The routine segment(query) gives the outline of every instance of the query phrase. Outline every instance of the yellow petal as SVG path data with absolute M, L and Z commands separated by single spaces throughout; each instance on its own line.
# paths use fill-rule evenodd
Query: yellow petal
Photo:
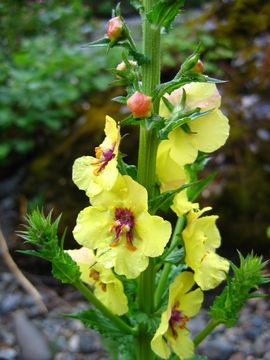
M 170 157 L 169 152 L 164 150 L 164 147 L 167 147 L 166 142 L 167 141 L 163 141 L 159 146 L 158 152 L 157 159 L 156 169 L 159 180 L 161 184 L 161 192 L 173 190 L 179 187 L 187 182 L 187 175 L 184 168 L 180 166 Z
M 79 249 L 66 250 L 66 251 L 77 264 L 79 266 L 81 274 L 80 279 L 84 282 L 92 286 L 94 283 L 93 279 L 89 276 L 90 271 L 90 267 L 95 263 L 95 256 L 92 250 L 85 247 L 82 247 Z
M 229 268 L 229 263 L 227 259 L 221 257 L 213 252 L 209 252 L 203 259 L 200 265 L 196 270 L 194 276 L 195 281 L 199 285 L 202 290 L 207 290 L 212 289 L 219 285 L 226 277 L 226 273 L 228 272 Z
M 186 271 L 185 271 L 176 276 L 176 277 L 173 282 L 170 286 L 169 291 L 169 305 L 170 303 L 173 307 L 173 304 L 177 301 L 175 300 L 181 298 L 182 295 L 186 293 L 191 289 L 195 282 L 193 277 L 193 273 Z
M 165 247 L 169 240 L 171 233 L 171 225 L 169 222 L 158 216 L 153 216 L 146 212 L 142 212 L 136 219 L 136 232 L 141 240 L 141 244 L 139 245 L 143 253 L 147 256 L 153 257 L 160 256 L 163 252 Z
M 97 297 L 104 305 L 110 309 L 110 311 L 117 315 L 122 315 L 128 312 L 128 304 L 126 295 L 124 294 L 124 290 L 121 281 L 114 276 L 111 270 L 106 270 L 111 272 L 111 281 L 107 283 L 105 282 L 101 272 L 100 274 L 100 278 L 103 283 L 106 284 L 106 287 L 97 285 L 94 292 Z
M 219 247 L 221 243 L 221 238 L 220 233 L 215 223 L 219 216 L 213 215 L 210 216 L 205 216 L 197 220 L 195 225 L 194 227 L 194 231 L 198 231 L 196 230 L 198 229 L 203 232 L 206 238 L 205 244 L 206 250 L 211 250 L 215 249 Z
M 177 329 L 177 337 L 172 336 L 166 337 L 170 343 L 170 344 L 172 348 L 175 353 L 179 358 L 181 360 L 189 359 L 194 353 L 194 345 L 192 341 L 189 336 L 189 331 L 185 329 Z
M 103 248 L 109 243 L 112 236 L 109 231 L 111 225 L 113 220 L 113 215 L 110 209 L 104 210 L 103 208 L 93 207 L 90 206 L 81 211 L 78 216 L 76 225 L 73 231 L 74 237 L 79 244 L 88 248 L 93 249 L 99 248 Z
M 159 327 L 158 327 L 154 336 L 151 342 L 151 347 L 154 352 L 160 357 L 164 359 L 168 359 L 170 355 L 170 350 L 163 336 L 167 332 L 169 325 L 169 321 L 171 314 L 171 312 L 168 308 L 166 311 L 162 313 L 161 320 Z
M 193 203 L 188 200 L 187 194 L 187 190 L 185 189 L 175 195 L 171 209 L 179 216 L 185 215 L 187 213 L 193 209 L 198 209 L 199 205 L 198 203 Z
M 197 289 L 181 296 L 179 308 L 186 316 L 191 317 L 195 316 L 199 311 L 201 307 L 203 300 L 203 293 L 198 287 Z
M 183 86 L 186 92 L 186 106 L 187 110 L 192 110 L 196 108 L 200 108 L 204 111 L 220 107 L 221 103 L 221 97 L 219 93 L 215 84 L 194 82 Z
M 227 117 L 219 110 L 215 110 L 189 123 L 190 128 L 192 132 L 197 133 L 194 135 L 194 139 L 196 142 L 196 148 L 201 151 L 208 153 L 212 152 L 223 146 L 227 139 L 229 135 L 229 125 Z
M 104 131 L 106 136 L 104 140 L 101 145 L 102 148 L 107 149 L 112 147 L 112 145 L 115 145 L 115 150 L 117 153 L 120 140 L 120 128 L 117 124 L 114 119 L 107 115 L 106 118 L 105 126 L 105 130 Z
M 97 255 L 98 260 L 107 268 L 112 268 L 113 266 L 115 272 L 120 275 L 125 275 L 128 279 L 132 279 L 138 277 L 142 271 L 144 271 L 148 265 L 149 260 L 142 252 L 139 246 L 136 251 L 131 251 L 126 247 L 124 242 L 115 247 L 110 248 L 106 251 L 98 250 Z
M 194 144 L 194 137 L 197 135 L 192 134 L 188 134 L 184 132 L 181 128 L 177 128 L 170 133 L 168 137 L 170 144 L 170 156 L 178 165 L 182 166 L 186 164 L 189 164 L 195 161 L 196 157 L 197 157 L 198 151 Z

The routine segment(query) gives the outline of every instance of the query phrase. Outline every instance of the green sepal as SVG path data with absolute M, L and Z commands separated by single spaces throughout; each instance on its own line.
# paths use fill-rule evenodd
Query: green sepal
M 184 0 L 161 0 L 155 4 L 151 10 L 146 15 L 149 22 L 159 27 L 163 26 L 168 32 L 170 29 L 171 24 L 174 20 L 175 18 L 178 14 L 180 9 L 184 4 Z
M 155 213 L 159 208 L 163 211 L 167 211 L 172 204 L 175 195 L 185 189 L 194 185 L 196 182 L 194 183 L 184 184 L 176 189 L 164 192 L 160 194 L 149 200 L 148 204 L 149 206 L 149 210 L 151 213 Z
M 141 125 L 143 121 L 143 120 L 139 118 L 135 118 L 131 115 L 129 115 L 129 116 L 122 120 L 121 121 L 121 126 L 136 125 Z
M 112 101 L 113 101 L 120 104 L 126 105 L 127 101 L 127 100 L 125 96 L 118 96 L 113 98 L 112 97 Z
M 240 264 L 237 268 L 235 264 L 231 263 L 231 267 L 233 271 L 233 276 L 227 275 L 227 285 L 219 296 L 216 297 L 209 313 L 213 320 L 219 323 L 223 323 L 228 327 L 232 327 L 236 322 L 239 316 L 239 313 L 245 302 L 247 300 L 252 296 L 253 297 L 259 295 L 254 291 L 261 285 L 270 282 L 270 275 L 263 275 L 263 270 L 267 263 L 262 261 L 262 257 L 258 257 L 251 253 L 244 258 L 239 252 Z
M 105 37 L 103 37 L 103 38 L 96 40 L 87 44 L 88 47 L 107 47 L 110 43 L 111 42 L 109 38 Z

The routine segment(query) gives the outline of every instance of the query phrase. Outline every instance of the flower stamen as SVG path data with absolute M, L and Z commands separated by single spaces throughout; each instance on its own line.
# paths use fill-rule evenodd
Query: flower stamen
M 97 167 L 94 171 L 94 175 L 98 176 L 100 172 L 102 172 L 105 168 L 109 161 L 113 159 L 115 156 L 114 149 L 115 151 L 115 145 L 112 146 L 114 147 L 107 149 L 103 150 L 101 146 L 96 147 L 95 149 L 95 153 L 97 161 L 92 163 L 92 165 L 98 166 Z
M 133 244 L 133 230 L 135 223 L 134 216 L 130 210 L 126 208 L 116 208 L 115 211 L 114 221 L 110 229 L 111 233 L 113 230 L 115 233 L 115 238 L 110 244 L 111 247 L 115 247 L 119 245 L 119 243 L 121 235 L 125 235 L 126 241 L 126 246 L 130 251 L 134 251 L 137 249 L 136 248 Z
M 176 329 L 177 327 L 181 329 L 182 330 L 186 328 L 186 323 L 188 322 L 189 318 L 176 308 L 179 306 L 179 302 L 177 302 L 173 308 L 171 313 L 171 317 L 170 318 L 169 323 L 172 333 L 175 338 L 178 336 Z

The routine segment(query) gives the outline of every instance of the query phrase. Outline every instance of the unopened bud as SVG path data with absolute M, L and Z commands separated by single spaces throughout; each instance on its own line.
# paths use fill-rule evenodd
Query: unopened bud
M 127 70 L 126 69 L 126 65 L 124 61 L 123 61 L 117 65 L 116 70 L 121 71 Z M 132 60 L 130 60 L 128 61 L 131 66 L 135 67 L 137 66 L 137 62 Z
M 122 19 L 118 16 L 111 18 L 108 23 L 107 31 L 107 35 L 110 40 L 113 41 L 114 41 L 120 38 L 122 34 L 123 28 L 123 24 L 124 26 Z
M 203 73 L 204 69 L 204 63 L 199 59 L 193 69 L 195 72 L 199 73 Z
M 134 118 L 141 118 L 150 117 L 152 112 L 152 99 L 151 97 L 137 91 L 128 99 L 127 104 L 128 108 L 130 109 Z

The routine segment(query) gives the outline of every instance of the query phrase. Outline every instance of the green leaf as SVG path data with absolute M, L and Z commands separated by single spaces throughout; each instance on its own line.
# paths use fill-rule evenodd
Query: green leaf
M 149 204 L 149 211 L 155 213 L 158 209 L 162 209 L 164 211 L 168 210 L 168 208 L 172 205 L 173 201 L 175 195 L 183 190 L 192 186 L 197 182 L 193 183 L 185 184 L 174 190 L 164 192 L 150 200 L 149 201 L 148 206 Z
M 136 182 L 137 178 L 137 169 L 135 165 L 132 165 L 125 163 L 122 157 L 118 157 L 118 168 L 121 174 L 124 175 L 128 175 L 134 179 Z
M 159 2 L 155 4 L 151 11 L 146 14 L 148 21 L 153 24 L 157 26 L 163 26 L 168 32 L 170 29 L 171 24 L 180 11 L 180 9 L 184 4 L 184 0 L 160 0 Z
M 76 319 L 80 320 L 86 327 L 90 328 L 99 332 L 102 336 L 107 337 L 111 339 L 119 340 L 120 338 L 128 336 L 126 334 L 121 332 L 118 327 L 117 327 L 109 320 L 97 309 L 87 309 L 89 310 L 85 310 L 78 313 L 70 314 L 66 314 L 65 317 Z
M 168 254 L 163 260 L 163 262 L 168 263 L 175 264 L 179 264 L 183 259 L 185 255 L 185 253 L 184 248 L 177 249 L 176 247 L 176 249 Z
M 141 125 L 143 120 L 141 119 L 135 118 L 131 115 L 129 115 L 129 116 L 121 121 L 121 126 L 136 125 Z
M 216 170 L 215 172 L 214 172 L 205 178 L 197 181 L 197 183 L 192 187 L 187 190 L 188 199 L 192 202 L 194 202 L 206 186 L 214 179 L 217 174 Z
M 94 41 L 87 44 L 88 47 L 107 47 L 110 43 L 111 42 L 109 38 L 104 37 L 104 38 L 99 39 Z
M 52 263 L 52 273 L 55 278 L 59 280 L 63 283 L 67 283 L 71 284 L 80 279 L 80 270 L 76 262 L 74 262 L 70 256 L 65 252 L 61 249 L 59 247 L 59 252 L 57 257 L 55 254 L 53 259 L 51 259 Z
M 139 10 L 143 9 L 142 1 L 138 0 L 130 0 L 130 4 L 137 10 Z

